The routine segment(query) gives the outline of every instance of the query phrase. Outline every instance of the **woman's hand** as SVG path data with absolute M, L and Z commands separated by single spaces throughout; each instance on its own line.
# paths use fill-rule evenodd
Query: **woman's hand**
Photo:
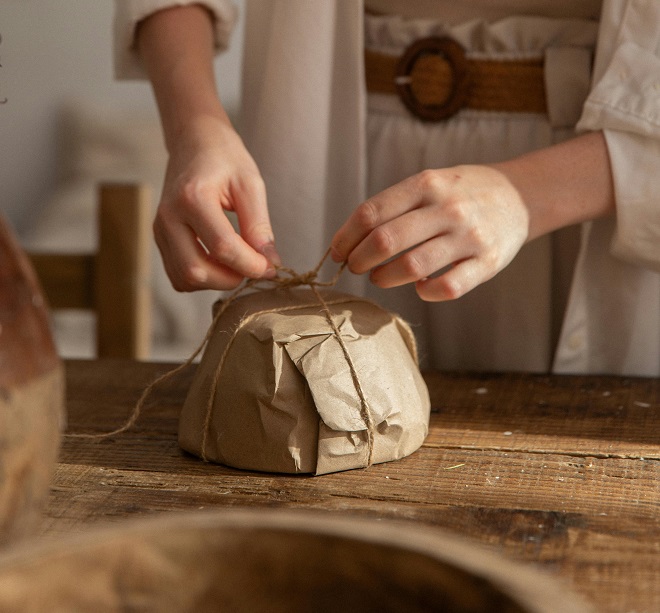
M 387 189 L 361 204 L 336 234 L 331 244 L 334 261 L 348 261 L 349 270 L 358 274 L 370 271 L 373 284 L 385 288 L 414 283 L 420 298 L 430 301 L 440 301 L 459 297 L 492 277 L 508 265 L 524 243 L 562 227 L 611 215 L 615 209 L 613 183 L 606 141 L 602 132 L 592 132 L 502 163 L 486 166 L 467 166 L 425 171 Z
M 274 274 L 273 264 L 279 264 L 268 214 L 264 184 L 256 165 L 229 123 L 212 118 L 204 118 L 186 130 L 171 151 L 161 200 L 154 224 L 155 237 L 168 275 L 175 289 L 185 291 L 208 288 L 217 289 L 229 289 L 238 285 L 244 277 L 258 278 Z M 236 213 L 240 233 L 236 232 L 226 214 L 228 210 Z
M 453 168 L 423 171 L 389 188 L 361 204 L 336 234 L 332 242 L 332 255 L 337 262 L 347 260 L 349 269 L 357 275 L 371 270 L 370 279 L 377 287 L 388 288 L 414 282 L 419 297 L 430 302 L 457 298 L 494 276 L 510 262 L 528 238 L 529 228 L 529 213 L 519 193 L 502 172 L 487 166 L 461 166 Z
M 214 46 L 212 18 L 203 6 L 194 4 L 166 8 L 152 14 L 139 24 L 136 36 L 137 47 L 153 87 L 160 113 L 169 159 L 162 196 L 154 226 L 155 237 L 168 275 L 175 289 L 182 291 L 202 289 L 229 289 L 238 285 L 244 277 L 259 278 L 274 274 L 273 264 L 279 264 L 268 214 L 264 184 L 255 163 L 232 126 L 218 96 L 213 66 Z M 236 212 L 239 229 L 237 233 L 226 215 L 228 211 Z

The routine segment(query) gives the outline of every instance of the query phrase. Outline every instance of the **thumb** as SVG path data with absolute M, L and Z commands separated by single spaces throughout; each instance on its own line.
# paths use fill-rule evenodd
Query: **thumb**
M 265 185 L 261 177 L 257 175 L 242 183 L 234 189 L 233 199 L 241 236 L 252 248 L 266 257 L 273 266 L 281 266 L 281 259 L 275 247 L 275 241 L 268 211 Z

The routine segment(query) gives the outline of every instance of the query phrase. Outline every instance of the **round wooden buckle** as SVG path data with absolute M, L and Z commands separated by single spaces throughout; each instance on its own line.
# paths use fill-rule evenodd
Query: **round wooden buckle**
M 453 39 L 446 37 L 427 37 L 416 41 L 407 48 L 398 63 L 395 80 L 396 89 L 402 101 L 412 114 L 425 121 L 440 121 L 448 118 L 455 114 L 464 106 L 468 92 L 468 65 L 463 47 Z M 448 96 L 441 104 L 423 104 L 418 100 L 413 91 L 412 85 L 414 68 L 419 59 L 427 55 L 439 55 L 448 62 L 452 75 L 452 86 Z

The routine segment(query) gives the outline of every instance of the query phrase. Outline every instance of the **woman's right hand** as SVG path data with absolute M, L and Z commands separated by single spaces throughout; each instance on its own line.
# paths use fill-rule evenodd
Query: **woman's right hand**
M 169 158 L 162 195 L 154 225 L 155 237 L 168 275 L 174 288 L 180 291 L 207 289 L 221 290 L 235 288 L 245 277 L 256 278 L 274 275 L 274 265 L 279 264 L 268 214 L 264 184 L 257 166 L 233 128 L 217 94 L 213 64 L 214 50 L 213 17 L 201 4 L 167 7 L 151 14 L 137 25 L 136 44 L 140 57 L 152 83 L 159 109 Z M 237 232 L 226 215 L 231 210 L 237 215 Z
M 225 290 L 236 287 L 245 277 L 258 278 L 275 275 L 274 266 L 280 263 L 274 244 L 274 239 L 267 208 L 265 187 L 257 166 L 228 120 L 212 116 L 197 118 L 174 142 L 170 141 L 170 154 L 163 191 L 154 225 L 155 238 L 167 273 L 174 288 L 180 291 L 207 289 Z M 237 215 L 238 232 L 227 215 L 230 210 Z

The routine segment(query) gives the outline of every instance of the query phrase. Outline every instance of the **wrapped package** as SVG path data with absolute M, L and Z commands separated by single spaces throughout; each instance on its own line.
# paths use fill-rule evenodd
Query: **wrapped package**
M 430 406 L 428 391 L 418 369 L 414 337 L 406 322 L 369 301 L 339 292 L 280 288 L 258 292 L 233 300 L 218 317 L 182 409 L 179 427 L 179 446 L 204 459 L 239 468 L 271 472 L 324 474 L 402 458 L 418 449 L 427 435 Z

